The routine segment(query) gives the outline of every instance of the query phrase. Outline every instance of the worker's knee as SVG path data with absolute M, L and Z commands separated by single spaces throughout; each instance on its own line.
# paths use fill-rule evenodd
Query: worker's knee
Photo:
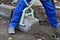
M 25 0 L 20 0 L 17 5 L 16 7 L 17 11 L 19 8 L 19 10 L 23 10 L 27 5 L 26 4 L 24 1 Z M 26 0 L 28 4 L 30 1 L 30 0 Z
M 25 4 L 24 0 L 20 0 L 17 5 L 26 5 L 26 2 Z M 28 3 L 32 0 L 26 0 L 27 3 Z

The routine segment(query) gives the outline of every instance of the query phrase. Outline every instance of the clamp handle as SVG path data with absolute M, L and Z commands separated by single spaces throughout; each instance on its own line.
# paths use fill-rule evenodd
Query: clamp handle
M 32 7 L 37 1 L 38 0 L 32 0 L 32 3 L 30 4 L 28 4 L 26 0 L 24 0 L 24 1 L 28 7 L 27 6 L 28 9 Z

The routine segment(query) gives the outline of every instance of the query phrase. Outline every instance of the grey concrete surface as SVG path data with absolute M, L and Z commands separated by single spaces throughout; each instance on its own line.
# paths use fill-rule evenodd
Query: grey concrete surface
M 10 18 L 10 16 L 12 12 L 12 11 L 15 7 L 7 5 L 1 4 L 0 5 L 0 16 L 4 16 L 5 17 Z

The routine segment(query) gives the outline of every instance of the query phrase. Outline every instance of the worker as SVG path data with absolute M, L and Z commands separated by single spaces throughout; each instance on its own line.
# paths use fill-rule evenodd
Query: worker
M 53 0 L 40 0 L 45 9 L 46 13 L 48 17 L 48 20 L 52 27 L 58 29 L 60 26 L 57 20 L 56 12 L 56 8 L 54 3 Z M 26 2 L 25 4 L 24 0 L 19 0 L 19 1 L 13 13 L 13 17 L 10 22 L 9 25 L 8 33 L 10 34 L 14 34 L 15 33 L 15 29 L 19 23 L 20 19 L 21 19 L 22 13 L 25 7 L 26 8 L 27 7 Z M 25 0 L 29 3 L 31 0 Z M 60 30 L 58 30 L 57 31 L 59 34 L 60 32 L 59 33 Z

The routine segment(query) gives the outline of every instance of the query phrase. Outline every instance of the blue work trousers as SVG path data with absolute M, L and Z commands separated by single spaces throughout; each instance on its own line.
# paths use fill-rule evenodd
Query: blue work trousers
M 40 0 L 45 9 L 46 13 L 47 14 L 49 23 L 51 24 L 53 28 L 57 28 L 58 21 L 57 20 L 56 13 L 56 9 L 55 4 L 51 1 L 53 0 L 44 0 L 46 1 Z M 24 0 L 19 0 L 19 1 L 13 13 L 13 17 L 10 22 L 9 26 L 12 27 L 14 27 L 15 28 L 18 24 L 21 18 L 22 13 L 25 7 L 27 7 L 27 6 L 24 1 Z M 32 0 L 26 0 L 28 3 Z

